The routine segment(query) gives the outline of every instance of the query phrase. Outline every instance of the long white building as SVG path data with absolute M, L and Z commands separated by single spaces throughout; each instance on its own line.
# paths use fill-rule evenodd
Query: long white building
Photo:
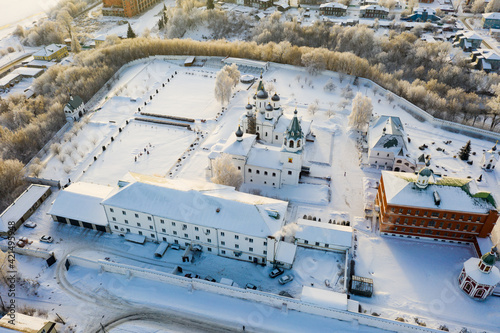
M 238 192 L 232 187 L 205 182 L 161 178 L 130 173 L 120 184 L 102 203 L 112 233 L 123 235 L 132 234 L 142 235 L 151 241 L 165 241 L 185 247 L 196 244 L 202 245 L 203 251 L 223 256 L 263 264 L 274 263 L 277 256 L 275 252 L 279 240 L 272 237 L 284 226 L 288 203 L 284 201 Z

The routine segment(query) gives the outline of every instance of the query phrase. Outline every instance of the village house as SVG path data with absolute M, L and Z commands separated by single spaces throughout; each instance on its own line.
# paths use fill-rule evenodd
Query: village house
M 272 0 L 244 0 L 243 3 L 243 5 L 259 9 L 266 9 L 274 5 Z
M 65 104 L 64 111 L 65 115 L 68 122 L 72 122 L 77 120 L 81 117 L 86 113 L 85 105 L 82 99 L 78 96 L 74 96 L 70 95 L 70 99 L 66 105 Z
M 66 45 L 60 44 L 51 44 L 51 45 L 43 47 L 42 49 L 37 52 L 33 54 L 34 60 L 50 61 L 55 60 L 60 60 L 68 55 L 68 50 Z
M 296 223 L 297 229 L 294 236 L 295 242 L 298 246 L 316 249 L 326 251 L 331 251 L 344 253 L 350 249 L 352 245 L 352 227 L 330 223 L 314 221 L 303 219 L 298 219 Z
M 496 29 L 500 29 L 500 13 L 498 12 L 492 12 L 490 13 L 486 13 L 482 14 L 482 17 L 483 29 L 489 29 L 491 28 Z
M 491 193 L 479 190 L 474 180 L 470 179 L 443 177 L 434 174 L 427 165 L 417 174 L 383 171 L 375 202 L 379 210 L 379 226 L 381 234 L 403 237 L 464 243 L 476 243 L 476 237 L 484 238 L 489 236 L 498 219 L 499 215 L 496 202 Z
M 330 3 L 321 4 L 319 8 L 320 14 L 322 15 L 331 16 L 335 16 L 339 17 L 342 16 L 346 16 L 347 12 L 347 6 L 346 6 L 342 4 L 333 2 L 328 2 Z
M 453 46 L 457 46 L 463 49 L 464 51 L 469 52 L 479 48 L 481 44 L 483 39 L 478 35 L 472 31 L 460 31 L 459 33 L 458 31 L 453 42 Z
M 372 18 L 387 19 L 387 18 L 389 14 L 389 9 L 386 8 L 379 5 L 366 5 L 360 7 L 360 12 L 359 17 L 364 18 Z
M 404 21 L 415 22 L 435 22 L 440 20 L 441 18 L 436 15 L 436 11 L 432 8 L 421 7 L 417 7 L 413 9 L 413 13 L 409 16 L 407 17 L 403 17 L 400 19 Z
M 368 164 L 372 167 L 381 169 L 405 172 L 414 172 L 416 167 L 416 162 L 409 154 L 406 143 L 408 139 L 403 126 L 399 117 L 387 116 L 380 116 L 374 119 L 370 125 L 368 136 Z
M 478 49 L 471 52 L 471 65 L 475 68 L 480 70 L 484 70 L 485 72 L 498 71 L 500 70 L 500 55 L 491 50 L 487 49 Z

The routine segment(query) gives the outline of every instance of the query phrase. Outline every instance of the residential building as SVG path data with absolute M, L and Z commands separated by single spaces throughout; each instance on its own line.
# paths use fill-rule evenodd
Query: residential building
M 44 70 L 40 68 L 34 68 L 24 67 L 20 67 L 13 71 L 14 74 L 18 74 L 21 75 L 22 78 L 36 78 L 40 76 L 44 73 Z
M 262 264 L 274 263 L 277 256 L 277 248 L 280 241 L 273 236 L 284 226 L 288 203 L 284 201 L 238 192 L 232 187 L 204 182 L 174 179 L 176 180 L 130 173 L 102 203 L 111 232 L 120 235 L 134 234 L 144 236 L 147 240 L 157 242 L 166 241 L 172 244 L 178 244 L 182 247 L 189 247 L 195 244 L 202 245 L 203 251 L 222 256 Z
M 159 2 L 159 0 L 103 0 L 103 4 L 102 11 L 103 15 L 107 16 L 111 16 L 132 17 L 141 13 L 145 11 L 152 6 Z
M 322 4 L 319 6 L 319 10 L 321 15 L 331 16 L 335 16 L 339 17 L 342 16 L 346 16 L 347 12 L 347 6 L 346 6 L 342 4 L 333 2 L 329 2 L 329 3 Z
M 329 251 L 342 252 L 348 251 L 352 245 L 352 227 L 333 224 L 302 219 L 298 219 L 296 223 L 297 227 L 294 238 L 295 238 L 295 243 L 299 246 Z
M 432 8 L 422 7 L 417 7 L 413 9 L 413 14 L 407 17 L 402 17 L 401 20 L 412 22 L 435 22 L 440 20 L 441 18 L 436 15 L 436 11 Z
M 486 13 L 482 14 L 482 17 L 483 29 L 489 29 L 491 28 L 496 29 L 500 29 L 500 12 L 489 12 L 491 13 Z
M 464 264 L 458 280 L 460 289 L 462 290 L 472 298 L 476 300 L 483 300 L 493 293 L 496 286 L 500 281 L 500 272 L 498 268 L 494 266 L 497 259 L 497 251 L 496 247 L 493 247 L 490 252 L 483 255 L 480 259 L 476 258 L 469 258 Z
M 470 52 L 476 49 L 480 48 L 483 39 L 478 35 L 472 31 L 461 31 L 456 34 L 453 44 L 453 46 L 458 46 L 467 52 Z
M 419 0 L 419 3 L 424 3 L 429 4 L 434 2 L 434 0 Z
M 6 89 L 12 87 L 21 81 L 22 77 L 22 75 L 18 73 L 13 73 L 15 72 L 11 73 L 10 73 L 0 79 L 0 89 Z
M 389 13 L 389 9 L 386 8 L 379 5 L 366 5 L 360 7 L 360 12 L 359 17 L 362 18 L 372 18 L 387 19 Z
M 274 5 L 272 0 L 244 0 L 244 5 L 247 6 L 260 9 L 266 9 Z
M 66 188 L 60 191 L 48 214 L 52 217 L 53 221 L 103 232 L 110 232 L 106 215 L 100 203 L 115 189 L 113 187 L 81 182 L 77 182 L 70 185 Z
M 500 55 L 491 50 L 487 49 L 477 49 L 471 53 L 472 62 L 471 64 L 474 68 L 488 72 L 495 71 L 500 71 Z
M 60 60 L 68 55 L 68 50 L 66 45 L 62 44 L 51 44 L 51 45 L 43 47 L 42 49 L 37 52 L 33 54 L 34 60 L 50 61 L 55 60 Z
M 8 207 L 0 214 L 0 235 L 8 235 L 9 230 L 16 231 L 36 210 L 52 192 L 49 186 L 32 184 Z
M 416 162 L 409 154 L 406 143 L 408 139 L 401 121 L 399 117 L 387 116 L 380 116 L 374 119 L 370 125 L 368 135 L 368 164 L 372 167 L 381 169 L 405 172 L 414 172 L 416 167 Z
M 462 243 L 474 243 L 477 237 L 485 237 L 489 236 L 499 217 L 496 202 L 491 193 L 479 190 L 475 181 L 470 179 L 443 177 L 434 174 L 427 165 L 417 174 L 383 171 L 375 202 L 379 209 L 379 226 L 381 234 L 419 239 L 438 240 Z
M 497 146 L 496 148 L 496 144 L 489 150 L 484 152 L 481 161 L 480 160 L 481 168 L 487 171 L 493 171 L 499 159 L 499 152 L 497 152 Z
M 65 115 L 68 122 L 72 122 L 77 120 L 81 117 L 86 113 L 85 105 L 82 99 L 78 96 L 74 96 L 70 95 L 70 99 L 66 105 L 65 104 L 64 111 Z

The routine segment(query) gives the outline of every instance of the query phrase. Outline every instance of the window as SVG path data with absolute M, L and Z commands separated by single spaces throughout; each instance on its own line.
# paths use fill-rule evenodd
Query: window
M 268 172 L 266 171 L 264 171 L 264 175 L 267 176 L 268 174 Z
M 260 170 L 257 169 L 256 172 L 256 174 L 260 174 Z
M 143 235 L 142 231 L 138 231 L 139 236 L 140 235 Z
M 208 228 L 206 231 L 207 236 L 208 235 L 210 234 L 210 230 Z
M 208 252 L 212 252 L 212 248 L 208 247 L 207 250 Z
M 415 213 L 415 215 L 419 215 L 419 210 L 416 210 Z
M 308 244 L 308 240 L 304 240 L 304 244 Z
M 249 238 L 249 242 L 252 243 L 253 243 L 253 239 L 251 238 Z
M 187 225 L 185 224 L 183 224 L 182 229 L 185 230 L 187 229 Z
M 433 217 L 438 217 L 439 215 L 439 213 L 437 212 L 432 212 L 431 215 Z
M 253 248 L 251 247 L 249 247 L 249 251 L 252 252 L 253 252 Z
M 263 243 L 264 246 L 267 246 L 267 242 L 265 240 Z
M 184 234 L 184 238 L 189 238 L 188 234 Z
M 155 238 L 155 235 L 153 234 L 150 235 L 152 236 L 150 237 Z
M 426 230 L 425 234 L 426 233 L 427 234 L 431 234 L 432 231 L 430 230 Z
M 239 169 L 237 170 L 241 170 L 241 166 L 236 167 Z
M 276 134 L 275 139 L 278 140 L 278 135 L 277 136 Z
M 238 250 L 239 246 L 238 244 L 237 244 L 235 244 L 235 248 L 237 248 Z
M 451 229 L 452 227 L 452 223 L 448 223 L 447 225 L 447 229 Z
M 124 211 L 121 212 L 123 213 L 121 214 L 126 215 L 126 212 Z
M 329 244 L 325 244 L 325 247 L 328 248 L 329 248 Z
M 119 230 L 117 229 L 119 229 L 118 226 L 115 225 L 115 227 L 114 225 L 115 229 Z
M 111 211 L 109 212 L 114 212 L 114 209 L 112 208 L 108 209 Z
M 154 230 L 153 229 L 155 228 L 151 225 L 150 224 L 150 229 Z
M 225 250 L 221 250 L 221 253 L 224 254 L 227 252 Z
M 447 213 L 444 213 L 442 217 L 445 218 L 447 218 Z
M 163 237 L 163 241 L 167 241 L 166 237 Z
M 478 216 L 476 219 L 476 222 L 480 222 L 481 218 L 481 217 Z
M 130 229 L 128 228 L 125 229 L 127 230 L 125 231 L 130 232 Z
M 135 212 L 135 217 L 138 218 L 140 216 L 136 213 Z
M 272 174 L 273 177 L 276 177 L 276 173 L 274 171 Z
M 391 209 L 391 212 L 395 212 L 395 208 L 393 206 Z
M 126 225 L 127 224 L 129 223 L 128 220 L 125 219 L 124 221 Z
M 166 229 L 164 228 L 162 228 L 162 232 L 165 233 L 166 233 Z
M 468 220 L 471 221 L 472 221 L 473 216 L 469 216 Z
M 221 241 L 221 245 L 225 246 L 223 245 L 225 245 L 225 241 Z
M 176 244 L 179 244 L 179 241 L 178 240 L 174 240 L 175 245 Z
M 237 235 L 234 236 L 235 239 L 239 239 L 239 236 Z
M 195 227 L 195 231 L 199 231 L 199 228 L 197 227 Z
M 248 170 L 249 173 L 252 173 L 252 169 L 250 167 Z
M 463 220 L 464 219 L 464 215 L 461 215 L 460 218 L 460 220 Z
M 148 216 L 148 221 L 152 221 L 152 220 L 151 216 Z
M 319 242 L 315 242 L 315 245 L 318 246 L 321 244 Z
M 175 222 L 172 222 L 172 226 L 175 226 L 176 225 Z
M 459 230 L 459 224 L 456 224 L 455 226 L 455 230 Z
M 443 228 L 444 222 L 440 222 L 439 227 L 439 228 Z
M 401 207 L 399 210 L 400 215 L 401 214 L 403 213 L 403 209 Z
M 211 239 L 209 237 L 207 240 L 208 243 L 211 243 Z
M 220 233 L 221 236 L 225 236 L 225 233 L 223 232 Z
M 457 214 L 452 214 L 451 219 L 455 219 L 456 215 Z
M 435 226 L 435 221 L 429 221 L 428 226 Z
M 177 231 L 173 231 L 173 235 L 177 235 Z
M 266 138 L 268 136 L 268 132 L 266 132 L 265 134 Z
M 162 219 L 160 219 L 160 223 L 163 224 L 164 224 L 165 221 Z
M 292 175 L 292 171 L 288 171 L 288 175 Z
M 473 226 L 471 231 L 474 232 L 476 231 L 477 227 L 478 226 Z
M 293 163 L 293 158 L 288 158 L 288 163 Z
M 428 211 L 424 211 L 424 216 L 428 216 Z
M 412 210 L 411 212 L 411 209 L 408 209 L 406 213 L 407 214 L 411 214 Z
M 263 252 L 264 255 L 267 255 L 267 251 L 265 249 Z
M 141 223 L 137 223 L 137 226 L 140 227 L 141 227 Z
M 465 225 L 463 229 L 463 231 L 467 231 L 468 229 L 468 225 Z
M 200 239 L 199 236 L 195 236 L 195 239 L 198 240 Z
M 400 218 L 398 217 L 395 222 L 395 223 L 399 223 L 400 222 Z
M 113 219 L 111 220 L 116 221 L 116 218 L 114 217 L 111 218 Z
M 405 218 L 404 220 L 404 224 L 407 224 L 409 220 L 407 219 L 409 218 Z

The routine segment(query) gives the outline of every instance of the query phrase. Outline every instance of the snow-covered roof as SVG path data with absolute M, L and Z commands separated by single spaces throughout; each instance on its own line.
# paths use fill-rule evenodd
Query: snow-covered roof
M 0 231 L 5 232 L 8 230 L 8 221 L 14 221 L 16 222 L 21 219 L 24 214 L 51 188 L 48 186 L 43 185 L 31 184 L 29 188 L 22 193 L 15 201 L 0 214 Z
M 476 52 L 480 53 L 485 59 L 490 60 L 500 60 L 500 55 L 490 50 L 484 49 L 478 49 Z
M 229 57 L 225 59 L 222 61 L 226 64 L 236 64 L 239 66 L 246 66 L 263 69 L 264 70 L 267 66 L 267 62 L 258 61 L 246 59 L 242 59 L 238 58 Z M 262 13 L 258 13 L 262 15 L 260 15 L 256 14 L 262 18 L 266 15 Z
M 40 67 L 46 67 L 48 68 L 57 64 L 56 62 L 41 60 L 33 60 L 28 63 L 29 66 Z
M 303 286 L 302 290 L 301 301 L 316 305 L 325 307 L 329 308 L 333 308 L 343 310 L 347 310 L 347 294 L 340 293 L 324 289 L 316 288 L 307 286 Z
M 42 48 L 42 49 L 32 55 L 35 56 L 42 56 L 44 57 L 49 56 L 64 48 L 66 48 L 66 45 L 62 44 L 52 44 Z
M 43 69 L 39 68 L 20 67 L 13 72 L 14 73 L 25 76 L 35 76 L 43 72 Z
M 0 319 L 0 327 L 8 329 L 9 330 L 1 330 L 1 332 L 15 332 L 36 333 L 41 332 L 43 328 L 48 329 L 56 324 L 47 319 L 29 316 L 18 312 L 16 312 L 15 317 L 15 324 L 8 323 L 13 319 L 7 314 Z
M 232 187 L 205 182 L 182 179 L 170 179 L 129 173 L 128 179 L 133 181 L 127 185 L 112 192 L 101 204 L 144 213 L 179 221 L 260 237 L 266 237 L 277 232 L 283 225 L 288 203 L 284 201 L 238 192 Z M 278 217 L 274 218 L 274 212 L 278 212 Z
M 276 260 L 282 263 L 292 265 L 294 261 L 296 253 L 297 247 L 297 245 L 293 244 L 282 241 L 278 243 L 278 244 L 276 252 Z
M 482 14 L 483 18 L 485 19 L 500 20 L 500 12 L 492 12 L 490 13 L 486 13 Z
M 284 133 L 287 129 L 292 121 L 294 115 L 290 115 L 284 114 L 279 117 L 275 127 L 274 132 L 279 133 Z M 299 118 L 299 122 L 303 132 L 306 137 L 310 132 L 312 121 L 305 120 L 300 117 Z
M 417 188 L 414 183 L 417 181 L 417 175 L 413 174 L 388 171 L 382 171 L 382 176 L 387 202 L 388 204 L 437 209 L 464 212 L 485 214 L 492 210 L 496 209 L 495 205 L 490 202 L 491 194 L 484 192 L 477 193 L 472 179 L 444 177 L 433 181 L 429 181 L 428 187 L 422 190 Z M 433 193 L 437 191 L 441 199 L 440 205 L 436 205 Z
M 463 31 L 463 36 L 468 39 L 477 40 L 482 40 L 482 38 L 473 31 L 465 31 L 464 33 Z
M 320 9 L 323 8 L 334 8 L 347 9 L 347 6 L 344 5 L 339 3 L 333 2 L 328 2 L 330 3 L 325 3 L 320 5 Z
M 20 76 L 20 74 L 16 73 L 10 73 L 5 76 L 6 77 L 0 78 L 0 86 L 4 86 L 8 84 L 12 81 L 18 79 Z
M 385 7 L 378 5 L 366 5 L 364 6 L 360 6 L 360 10 L 377 10 L 387 12 L 389 12 L 389 9 Z
M 230 137 L 225 141 L 220 141 L 212 150 L 212 152 L 217 153 L 223 152 L 223 153 L 240 156 L 248 156 L 250 150 L 254 144 L 256 140 L 256 135 L 244 133 L 242 139 L 242 141 L 238 141 L 235 133 L 232 133 Z M 208 158 L 213 158 L 210 156 L 217 156 L 211 154 Z
M 113 191 L 113 187 L 83 182 L 78 182 L 72 184 L 65 189 L 60 191 L 48 214 L 53 215 L 104 226 L 108 225 L 107 218 L 103 208 L 100 204 L 104 198 L 105 198 Z
M 494 265 L 489 273 L 484 273 L 479 269 L 478 265 L 481 259 L 475 258 L 471 258 L 464 263 L 464 267 L 467 274 L 478 283 L 487 285 L 492 286 L 496 286 L 500 281 L 500 270 L 496 267 Z
M 333 224 L 325 223 L 303 219 L 298 219 L 297 224 L 299 228 L 296 232 L 295 237 L 297 239 L 301 239 L 308 240 L 310 243 L 315 242 L 319 242 L 325 244 L 342 246 L 350 249 L 352 240 L 352 228 L 349 226 L 344 226 Z
M 430 15 L 435 15 L 436 13 L 435 9 L 428 7 L 417 7 L 413 9 L 413 13 L 422 14 L 423 12 L 427 12 Z
M 280 160 L 281 156 L 281 147 L 268 145 L 256 144 L 249 152 L 247 161 L 247 165 L 251 166 L 255 166 L 273 169 L 282 169 L 282 164 Z
M 489 252 L 493 246 L 493 244 L 490 238 L 489 237 L 479 238 L 481 237 L 476 237 L 476 240 L 480 250 L 480 256 L 481 256 Z
M 371 126 L 369 132 L 369 145 L 370 149 L 373 149 L 385 151 L 391 151 L 396 155 L 402 151 L 403 155 L 406 155 L 406 135 L 403 126 L 399 117 L 385 116 L 380 116 Z

